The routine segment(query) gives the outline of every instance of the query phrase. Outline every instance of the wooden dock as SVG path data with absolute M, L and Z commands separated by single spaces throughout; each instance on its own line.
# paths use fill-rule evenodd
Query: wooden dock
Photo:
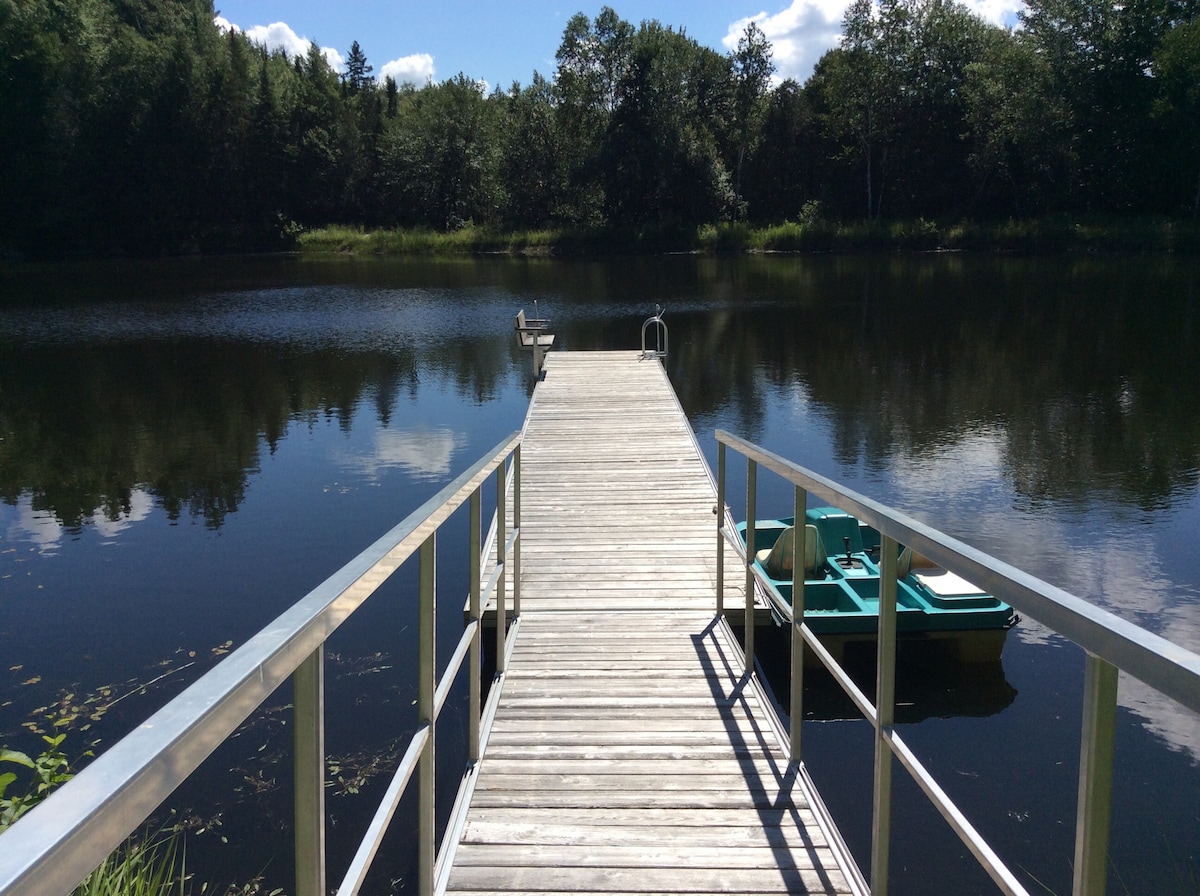
M 724 621 L 715 618 L 716 489 L 660 363 L 633 352 L 551 353 L 529 409 L 522 451 L 522 618 L 448 879 L 447 893 L 866 893 L 865 885 L 803 771 L 789 765 L 785 737 L 756 679 L 743 676 L 741 653 Z M 741 577 L 730 563 L 727 603 L 741 606 Z

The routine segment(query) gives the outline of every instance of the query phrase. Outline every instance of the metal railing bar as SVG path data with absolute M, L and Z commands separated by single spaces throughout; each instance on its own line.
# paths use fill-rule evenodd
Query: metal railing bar
M 757 465 L 752 459 L 747 461 L 747 479 L 746 483 L 747 505 L 747 515 L 745 531 L 745 552 L 744 561 L 746 565 L 744 580 L 744 644 L 745 664 L 744 673 L 749 674 L 754 670 L 754 590 L 755 570 L 753 561 L 757 550 L 755 525 L 756 517 Z
M 1085 662 L 1085 672 L 1082 727 L 1073 887 L 1073 896 L 1101 896 L 1105 891 L 1111 812 L 1118 686 L 1118 669 L 1092 654 L 1087 654 Z
M 480 583 L 482 562 L 480 538 L 482 493 L 480 487 L 472 493 L 469 503 L 469 519 L 468 558 L 469 586 L 468 607 L 469 621 L 474 624 L 470 648 L 470 659 L 472 672 L 469 676 L 468 761 L 474 764 L 480 757 L 480 736 L 479 721 L 481 706 L 482 684 L 481 680 L 482 642 Z
M 458 791 L 439 849 L 435 866 L 435 894 L 444 893 L 456 850 L 466 821 L 466 817 L 480 766 L 478 762 L 469 766 Z M 496 672 L 480 718 L 481 739 L 486 743 L 494 721 L 506 679 L 505 672 Z M 508 641 L 508 649 L 511 655 L 522 620 L 518 617 L 513 620 Z
M 521 446 L 519 442 L 514 449 L 510 472 L 513 512 L 512 559 L 513 569 L 513 615 L 519 617 L 521 612 L 521 542 L 520 538 L 521 524 Z
M 715 437 L 747 456 L 750 460 L 846 511 L 880 531 L 972 581 L 983 590 L 1003 600 L 1089 651 L 1194 711 L 1200 712 L 1200 656 L 1086 601 L 862 495 L 840 487 L 828 479 L 719 429 Z
M 415 551 L 433 529 L 451 515 L 505 460 L 521 436 L 514 434 L 292 606 L 158 712 L 107 751 L 5 833 L 5 849 L 0 855 L 0 892 L 14 896 L 70 891 L 185 780 L 352 612 Z
M 891 751 L 906 769 L 935 807 L 997 885 L 1009 896 L 1028 896 L 1028 891 L 1024 888 L 960 810 L 894 729 L 884 729 L 883 736 Z
M 877 723 L 877 713 L 876 708 L 870 699 L 854 682 L 806 623 L 802 628 L 802 634 L 807 648 L 815 653 L 867 721 L 874 727 Z
M 856 685 L 828 650 L 806 624 L 802 624 L 800 628 L 802 637 L 807 649 L 811 649 L 869 722 L 874 726 L 877 717 L 876 708 L 872 702 Z M 790 623 L 794 621 L 794 617 L 789 606 L 773 583 L 756 567 L 751 566 L 754 579 Z M 744 562 L 746 554 L 739 540 L 727 529 L 721 530 L 732 548 Z
M 495 510 L 497 557 L 495 593 L 496 615 L 495 635 L 497 668 L 502 672 L 507 660 L 507 651 L 505 650 L 507 602 L 506 589 L 507 569 L 505 563 L 507 556 L 500 556 L 501 545 L 507 545 L 506 526 L 507 528 L 506 508 L 508 489 L 508 477 L 497 476 L 496 487 Z M 513 465 L 509 464 L 509 475 L 513 474 Z
M 363 882 L 395 812 L 416 768 L 417 762 L 430 738 L 431 726 L 426 724 L 417 729 L 373 817 L 337 892 L 339 896 L 350 896 L 357 893 Z
M 729 540 L 724 523 L 729 514 L 725 504 L 726 456 L 726 447 L 724 443 L 718 443 L 717 502 L 713 512 L 717 515 L 716 597 L 716 615 L 720 618 L 724 618 L 725 565 L 724 561 L 725 545 Z M 730 529 L 734 522 L 729 518 L 728 522 Z
M 297 896 L 325 896 L 326 881 L 324 705 L 324 647 L 323 643 L 299 665 L 293 674 L 294 853 Z
M 420 896 L 433 896 L 433 872 L 436 859 L 436 713 L 433 709 L 437 678 L 436 669 L 436 529 L 421 545 L 419 552 L 418 595 L 417 680 L 417 718 L 430 726 L 426 743 L 420 752 L 417 765 L 418 784 L 417 817 L 417 891 Z
M 873 805 L 872 814 L 873 823 L 871 881 L 872 892 L 878 896 L 887 896 L 889 881 L 892 787 L 894 763 L 892 750 L 884 737 L 894 724 L 895 706 L 895 668 L 897 648 L 897 542 L 886 535 L 881 535 L 878 589 L 878 612 L 876 676 L 876 707 Z
M 476 631 L 480 625 L 478 621 L 473 620 L 466 625 L 464 633 L 441 676 L 435 692 L 433 708 L 433 718 L 437 719 L 461 668 L 463 662 L 469 652 Z
M 482 591 L 481 596 L 481 612 L 485 609 L 494 591 L 500 576 L 504 573 L 505 567 L 504 563 L 497 564 Z
M 792 541 L 792 610 L 789 628 L 790 668 L 789 701 L 789 718 L 803 720 L 804 642 L 803 627 L 805 608 L 805 550 L 803 538 L 794 537 Z M 790 757 L 795 763 L 802 760 L 802 724 L 790 725 L 789 739 Z M 807 501 L 807 491 L 796 485 L 793 494 L 793 513 L 796 520 L 803 519 Z

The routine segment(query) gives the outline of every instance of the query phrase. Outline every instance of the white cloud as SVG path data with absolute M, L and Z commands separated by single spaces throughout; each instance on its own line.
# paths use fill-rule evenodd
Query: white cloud
M 840 38 L 842 20 L 849 0 L 792 0 L 790 5 L 778 13 L 770 14 L 765 11 L 732 23 L 722 43 L 731 52 L 735 50 L 739 39 L 750 22 L 756 23 L 772 45 L 773 58 L 777 67 L 775 83 L 791 77 L 802 84 L 810 75 L 816 63 L 825 52 L 837 46 Z M 994 24 L 1013 25 L 1016 20 L 1016 12 L 1023 7 L 1022 0 L 965 0 L 966 7 Z
M 390 75 L 398 84 L 410 84 L 417 87 L 422 87 L 434 77 L 434 60 L 430 54 L 413 54 L 386 63 L 380 68 L 379 77 L 381 82 Z
M 292 58 L 306 55 L 313 41 L 299 35 L 286 23 L 278 22 L 267 25 L 258 25 L 243 29 L 218 15 L 213 21 L 222 32 L 241 31 L 253 42 L 273 52 L 282 51 Z M 345 61 L 337 49 L 321 46 L 320 51 L 334 71 L 344 70 Z
M 826 51 L 836 46 L 840 37 L 842 16 L 849 3 L 844 0 L 794 0 L 789 7 L 773 15 L 764 11 L 732 23 L 722 44 L 732 53 L 749 23 L 754 22 L 771 43 L 777 82 L 791 77 L 802 84 L 810 76 L 817 61 Z

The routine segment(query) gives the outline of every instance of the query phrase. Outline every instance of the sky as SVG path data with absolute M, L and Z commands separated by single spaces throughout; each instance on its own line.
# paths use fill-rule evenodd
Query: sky
M 306 52 L 309 41 L 318 44 L 335 68 L 341 67 L 353 41 L 357 40 L 379 80 L 390 74 L 399 82 L 421 86 L 431 79 L 438 83 L 461 73 L 492 88 L 508 89 L 515 81 L 528 86 L 535 71 L 550 79 L 555 69 L 554 57 L 568 19 L 579 11 L 594 19 L 605 2 L 584 5 L 580 0 L 438 0 L 232 0 L 215 0 L 218 24 L 242 30 L 259 43 L 294 54 Z M 772 42 L 777 81 L 790 77 L 804 83 L 822 53 L 836 45 L 846 0 L 607 0 L 621 18 L 634 24 L 653 19 L 686 32 L 691 38 L 722 53 L 733 51 L 747 24 L 753 19 Z M 991 21 L 1011 26 L 1022 0 L 967 0 L 966 5 Z

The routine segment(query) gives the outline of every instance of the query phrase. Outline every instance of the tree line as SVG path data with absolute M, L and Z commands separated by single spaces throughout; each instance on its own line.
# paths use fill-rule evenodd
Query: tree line
M 655 20 L 632 25 L 609 7 L 568 20 L 551 74 L 490 91 L 465 74 L 417 88 L 377 78 L 357 42 L 349 50 L 345 71 L 335 71 L 314 44 L 304 56 L 289 58 L 215 26 L 212 0 L 0 0 L 0 252 L 182 252 L 278 248 L 303 228 L 333 224 L 454 230 L 468 224 L 498 228 L 686 228 L 711 222 L 905 218 L 998 220 L 1068 214 L 1196 216 L 1200 201 L 1200 0 L 1027 0 L 1017 29 L 994 26 L 952 0 L 854 0 L 844 17 L 842 44 L 824 54 L 807 82 L 775 81 L 770 42 L 750 24 L 733 52 L 722 54 Z

